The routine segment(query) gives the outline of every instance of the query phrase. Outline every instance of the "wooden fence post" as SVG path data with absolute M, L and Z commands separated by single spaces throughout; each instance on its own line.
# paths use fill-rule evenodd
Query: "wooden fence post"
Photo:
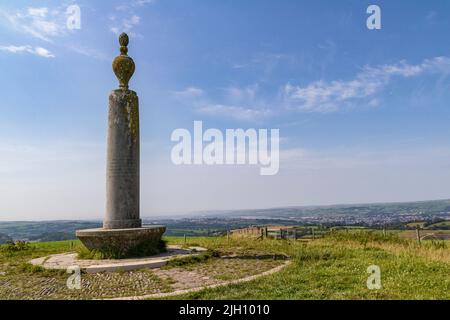
M 417 227 L 416 230 L 416 234 L 417 240 L 419 243 L 419 244 L 421 243 L 420 232 L 420 227 Z

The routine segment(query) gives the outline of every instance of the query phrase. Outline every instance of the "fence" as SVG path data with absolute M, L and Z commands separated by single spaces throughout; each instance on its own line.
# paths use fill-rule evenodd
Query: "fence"
M 266 232 L 267 228 L 265 227 L 260 227 L 254 226 L 256 227 L 251 227 L 240 229 L 232 230 L 230 231 L 230 235 L 234 237 L 256 237 L 254 238 L 262 237 L 266 237 Z
M 331 231 L 327 229 L 320 229 L 312 227 L 296 227 L 274 226 L 255 226 L 247 228 L 232 230 L 230 232 L 231 237 L 245 237 L 262 238 L 285 239 L 314 239 L 323 237 L 327 233 Z

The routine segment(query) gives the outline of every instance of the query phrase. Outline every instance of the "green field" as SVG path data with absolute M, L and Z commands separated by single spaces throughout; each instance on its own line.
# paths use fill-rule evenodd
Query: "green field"
M 205 247 L 221 255 L 235 254 L 244 257 L 255 257 L 246 261 L 225 266 L 219 258 L 196 261 L 176 268 L 192 270 L 200 269 L 206 272 L 213 272 L 222 268 L 224 273 L 219 277 L 232 279 L 242 267 L 242 275 L 251 274 L 250 262 L 263 271 L 267 269 L 269 265 L 264 266 L 264 261 L 256 261 L 256 257 L 285 254 L 291 257 L 292 263 L 278 273 L 249 282 L 211 289 L 176 297 L 178 299 L 416 299 L 450 299 L 450 243 L 445 241 L 433 242 L 423 242 L 420 246 L 416 241 L 401 239 L 392 233 L 384 236 L 380 233 L 362 231 L 349 233 L 338 231 L 314 241 L 228 239 L 224 237 L 198 238 L 187 238 L 187 245 L 197 245 Z M 67 241 L 65 242 L 41 243 L 31 244 L 29 248 L 15 252 L 6 251 L 4 246 L 0 247 L 0 298 L 11 298 L 11 289 L 25 297 L 34 290 L 33 285 L 37 286 L 46 281 L 51 284 L 63 284 L 68 275 L 59 273 L 30 268 L 26 261 L 32 258 L 60 252 L 72 251 L 80 243 Z M 369 276 L 366 269 L 371 265 L 378 265 L 381 269 L 381 280 L 382 288 L 378 290 L 368 290 L 366 283 Z M 152 274 L 148 274 L 147 283 L 159 292 L 170 292 L 170 283 Z M 49 299 L 67 298 L 72 299 L 86 299 L 91 297 L 75 293 L 65 295 L 49 295 Z M 184 244 L 184 238 L 169 237 L 165 239 L 172 244 Z M 134 289 L 123 287 L 134 284 L 125 284 L 120 278 L 117 283 L 123 286 L 116 291 Z M 133 278 L 136 274 L 123 273 L 115 277 Z M 110 293 L 103 297 L 112 297 Z

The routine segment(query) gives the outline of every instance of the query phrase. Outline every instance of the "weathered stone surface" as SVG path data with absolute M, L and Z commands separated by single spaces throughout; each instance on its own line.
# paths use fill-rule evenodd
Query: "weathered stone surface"
M 119 81 L 119 89 L 112 92 L 109 98 L 107 161 L 107 179 L 106 184 L 107 188 L 106 211 L 102 229 L 86 230 L 80 230 L 75 234 L 89 250 L 95 250 L 101 252 L 104 256 L 122 258 L 130 256 L 143 256 L 157 253 L 164 249 L 164 244 L 161 240 L 162 235 L 165 231 L 165 227 L 159 226 L 142 227 L 142 222 L 140 218 L 140 167 L 139 106 L 139 99 L 136 93 L 128 88 L 128 83 L 135 70 L 134 60 L 127 56 L 129 39 L 124 32 L 119 38 L 121 54 L 113 61 L 113 70 Z
M 80 230 L 76 232 L 77 236 L 84 245 L 90 250 L 95 250 L 104 253 L 110 257 L 121 258 L 132 256 L 144 256 L 154 254 L 161 252 L 161 238 L 166 229 L 164 226 L 145 226 L 140 228 L 126 229 L 116 229 L 112 230 L 102 229 L 96 229 Z
M 115 229 L 138 228 L 142 225 L 140 218 L 139 207 L 139 165 L 139 122 L 138 97 L 134 91 L 118 89 L 112 92 L 109 99 L 108 136 L 107 159 L 107 190 L 106 213 L 104 221 L 104 229 Z
M 113 70 L 120 83 L 120 88 L 126 90 L 129 88 L 128 84 L 135 71 L 135 64 L 132 58 L 127 55 L 128 51 L 127 47 L 129 42 L 129 38 L 126 33 L 122 33 L 119 37 L 119 42 L 121 46 L 120 50 L 121 54 L 114 59 L 112 66 L 113 66 Z

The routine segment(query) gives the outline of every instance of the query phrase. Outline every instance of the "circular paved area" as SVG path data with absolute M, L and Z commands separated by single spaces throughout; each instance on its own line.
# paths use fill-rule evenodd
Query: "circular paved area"
M 45 257 L 34 259 L 30 261 L 31 264 L 48 269 L 65 270 L 70 267 L 77 266 L 82 270 L 91 273 L 107 272 L 126 271 L 154 268 L 159 268 L 167 263 L 170 259 L 185 257 L 191 255 L 196 255 L 207 250 L 200 247 L 191 247 L 184 249 L 179 246 L 168 246 L 167 252 L 150 257 L 130 259 L 104 260 L 79 260 L 77 257 L 78 253 L 67 253 L 52 255 Z

